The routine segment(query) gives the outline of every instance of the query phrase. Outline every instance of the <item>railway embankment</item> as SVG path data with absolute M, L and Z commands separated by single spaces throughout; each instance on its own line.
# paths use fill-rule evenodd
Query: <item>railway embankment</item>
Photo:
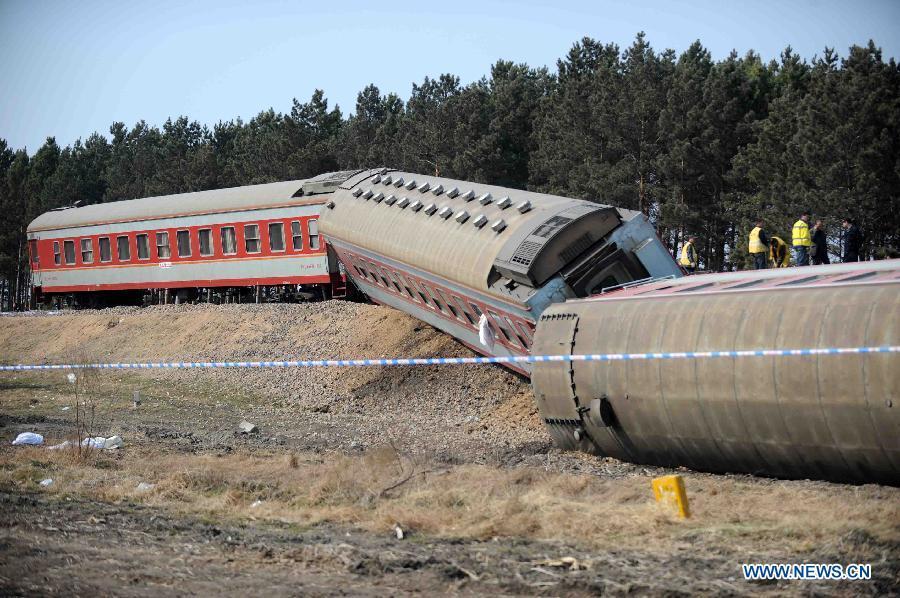
M 431 593 L 595 595 L 599 593 L 670 594 L 674 593 L 876 595 L 894 592 L 900 563 L 900 488 L 700 473 L 643 466 L 554 449 L 538 420 L 528 382 L 497 366 L 398 367 L 115 371 L 79 371 L 74 385 L 63 371 L 2 373 L 0 382 L 0 594 L 175 595 L 215 591 L 238 595 L 264 585 L 276 594 L 332 595 L 335 587 L 360 595 Z M 163 306 L 0 317 L 0 360 L 6 363 L 109 362 L 463 356 L 471 353 L 451 338 L 397 311 L 376 306 L 335 301 L 302 305 Z M 740 563 L 757 562 L 872 563 L 873 581 L 747 583 L 741 578 Z M 53 445 L 71 436 L 77 413 L 88 416 L 91 435 L 121 436 L 124 447 L 87 454 L 9 445 L 19 432 L 34 431 Z M 683 475 L 693 516 L 683 521 L 652 499 L 650 480 L 671 472 Z M 237 429 L 244 420 L 256 426 L 251 434 Z

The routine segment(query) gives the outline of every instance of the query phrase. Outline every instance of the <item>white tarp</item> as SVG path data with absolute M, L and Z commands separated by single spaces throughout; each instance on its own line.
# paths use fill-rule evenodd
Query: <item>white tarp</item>
M 42 435 L 31 432 L 23 432 L 18 435 L 15 440 L 12 441 L 12 445 L 40 445 L 44 443 L 44 438 Z

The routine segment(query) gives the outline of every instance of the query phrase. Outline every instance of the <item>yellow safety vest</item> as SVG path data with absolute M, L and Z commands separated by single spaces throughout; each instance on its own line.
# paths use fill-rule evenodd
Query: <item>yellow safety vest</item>
M 770 250 L 770 258 L 776 268 L 789 267 L 790 263 L 790 255 L 785 242 L 778 237 L 774 236 L 771 237 Z
M 679 263 L 683 266 L 692 267 L 696 267 L 697 261 L 696 253 L 691 242 L 688 242 L 683 246 Z
M 803 246 L 808 247 L 812 246 L 812 243 L 808 224 L 802 220 L 799 220 L 793 224 L 792 236 L 793 246 Z
M 751 230 L 749 237 L 749 253 L 754 254 L 766 252 L 766 247 L 760 240 L 760 233 L 762 229 L 757 226 Z

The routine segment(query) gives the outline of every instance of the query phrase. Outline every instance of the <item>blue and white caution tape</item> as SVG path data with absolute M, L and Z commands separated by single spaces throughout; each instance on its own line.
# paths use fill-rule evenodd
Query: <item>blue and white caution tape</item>
M 789 349 L 669 352 L 520 356 L 449 358 L 369 359 L 338 360 L 257 361 L 227 362 L 177 362 L 143 363 L 47 364 L 27 365 L 0 365 L 0 371 L 95 369 L 180 369 L 203 368 L 261 368 L 316 367 L 401 366 L 495 364 L 585 361 L 623 361 L 757 357 L 778 357 L 900 353 L 900 346 L 877 346 L 872 347 L 822 348 Z

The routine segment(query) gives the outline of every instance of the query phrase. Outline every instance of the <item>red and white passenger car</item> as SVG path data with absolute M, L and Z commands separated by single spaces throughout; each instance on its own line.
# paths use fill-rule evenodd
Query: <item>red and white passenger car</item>
M 335 260 L 329 258 L 326 245 L 318 230 L 318 214 L 336 186 L 351 173 L 333 173 L 310 179 L 146 198 L 55 210 L 38 216 L 27 228 L 35 304 L 67 304 L 85 306 L 146 302 L 150 296 L 173 301 L 201 298 L 240 299 L 241 295 L 259 298 L 263 289 L 276 288 L 324 298 L 344 293 L 344 279 Z

